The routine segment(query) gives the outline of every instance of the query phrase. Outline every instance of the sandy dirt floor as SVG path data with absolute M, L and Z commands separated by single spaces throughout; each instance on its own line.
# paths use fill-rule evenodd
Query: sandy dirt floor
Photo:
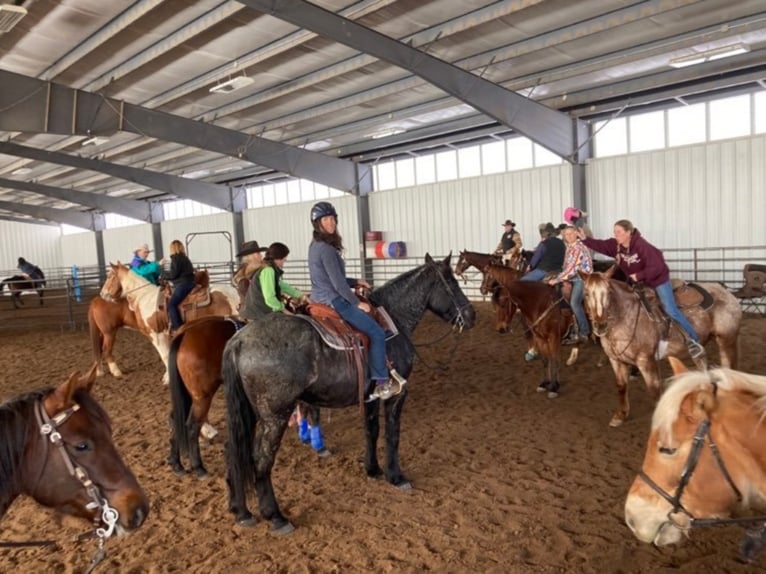
M 589 344 L 574 367 L 563 367 L 561 396 L 553 400 L 534 391 L 540 379 L 540 363 L 524 363 L 521 333 L 495 334 L 489 305 L 478 303 L 479 325 L 464 334 L 453 356 L 449 340 L 421 351 L 426 362 L 449 361 L 449 372 L 436 374 L 420 362 L 412 376 L 402 427 L 401 462 L 415 490 L 402 493 L 386 483 L 366 478 L 360 460 L 364 442 L 357 408 L 324 412 L 325 442 L 335 455 L 323 460 L 299 442 L 293 427 L 285 437 L 275 465 L 274 484 L 282 509 L 297 528 L 290 537 L 273 537 L 265 521 L 250 529 L 236 526 L 227 509 L 224 460 L 225 410 L 222 396 L 216 397 L 210 420 L 222 433 L 202 452 L 211 478 L 175 477 L 167 466 L 169 394 L 160 382 L 163 367 L 149 342 L 134 332 L 120 332 L 115 354 L 126 375 L 121 381 L 108 376 L 98 379 L 93 392 L 113 418 L 115 441 L 151 499 L 151 514 L 143 527 L 131 535 L 106 542 L 107 557 L 96 572 L 145 573 L 194 572 L 562 572 L 607 573 L 681 572 L 696 573 L 766 571 L 766 554 L 749 569 L 736 562 L 742 531 L 733 526 L 699 531 L 680 547 L 658 549 L 638 542 L 623 522 L 623 506 L 627 490 L 642 460 L 653 407 L 640 378 L 631 384 L 632 413 L 628 422 L 618 430 L 607 427 L 617 399 L 610 366 L 597 366 L 601 349 Z M 88 524 L 59 516 L 21 497 L 0 522 L 0 540 L 56 540 L 57 547 L 0 549 L 0 572 L 83 572 L 95 550 L 94 540 L 76 541 Z M 59 384 L 74 370 L 86 371 L 92 361 L 86 332 L 33 331 L 0 331 L 0 397 L 4 400 L 24 390 Z M 763 350 L 766 320 L 748 316 L 743 324 L 740 367 L 745 371 L 766 374 L 766 354 Z M 416 333 L 416 340 L 427 343 L 444 333 L 445 325 L 428 315 Z

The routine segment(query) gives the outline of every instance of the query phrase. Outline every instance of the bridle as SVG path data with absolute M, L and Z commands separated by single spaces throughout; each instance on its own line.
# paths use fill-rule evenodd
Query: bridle
M 97 549 L 85 574 L 92 571 L 94 567 L 106 557 L 104 549 L 104 542 L 115 530 L 119 516 L 118 511 L 110 506 L 106 498 L 102 496 L 98 487 L 89 477 L 85 469 L 74 460 L 67 450 L 66 445 L 61 434 L 58 430 L 72 415 L 80 409 L 80 405 L 76 403 L 51 417 L 49 417 L 43 406 L 42 399 L 35 404 L 35 412 L 40 434 L 48 440 L 44 441 L 47 449 L 48 441 L 57 448 L 62 457 L 70 475 L 77 479 L 86 491 L 91 500 L 85 507 L 89 509 L 99 509 L 94 518 L 95 534 L 99 540 Z M 35 485 L 35 489 L 43 473 L 42 469 Z
M 456 310 L 456 315 L 451 322 L 454 329 L 457 329 L 459 334 L 461 334 L 466 324 L 463 314 L 464 310 L 471 306 L 470 302 L 467 301 L 465 305 L 459 305 L 455 294 L 451 287 L 444 277 L 440 270 L 437 267 L 436 272 L 440 280 L 450 297 L 452 303 Z
M 717 518 L 703 519 L 697 518 L 683 506 L 681 498 L 697 465 L 702 449 L 706 443 L 709 445 L 718 466 L 729 485 L 735 494 L 739 503 L 743 500 L 742 495 L 732 478 L 710 433 L 711 420 L 705 419 L 699 425 L 695 433 L 687 460 L 681 472 L 678 485 L 673 496 L 664 490 L 641 469 L 638 473 L 639 477 L 659 495 L 673 507 L 667 514 L 668 522 L 674 527 L 684 532 L 694 528 L 720 525 L 757 523 L 766 521 L 766 515 L 741 518 Z M 683 523 L 678 520 L 679 514 L 686 517 L 688 524 Z

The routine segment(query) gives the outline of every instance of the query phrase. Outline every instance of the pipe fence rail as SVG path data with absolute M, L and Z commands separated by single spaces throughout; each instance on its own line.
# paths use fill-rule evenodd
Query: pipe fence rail
M 47 286 L 43 289 L 44 305 L 40 307 L 37 292 L 24 290 L 21 297 L 23 305 L 20 309 L 14 309 L 8 290 L 4 288 L 0 300 L 0 332 L 15 329 L 43 329 L 74 330 L 87 328 L 87 312 L 90 301 L 98 295 L 106 270 L 92 266 L 45 269 Z M 735 246 L 727 247 L 679 249 L 665 249 L 664 254 L 673 277 L 689 281 L 721 282 L 734 291 L 744 284 L 743 269 L 747 263 L 766 264 L 766 246 Z M 425 257 L 407 257 L 409 258 L 372 260 L 347 259 L 347 276 L 360 277 L 365 268 L 371 285 L 377 287 L 400 274 L 423 263 Z M 287 260 L 284 279 L 307 294 L 311 290 L 307 260 Z M 234 261 L 220 262 L 196 262 L 197 269 L 207 269 L 212 284 L 230 283 L 237 266 Z M 471 267 L 465 274 L 465 281 L 458 281 L 468 298 L 474 301 L 489 301 L 480 293 L 481 273 Z M 766 298 L 750 303 L 758 309 L 766 310 Z M 0 277 L 7 278 L 18 274 L 17 270 L 0 271 Z M 453 252 L 452 261 L 453 267 L 457 260 L 457 252 Z M 434 256 L 435 260 L 443 259 L 446 255 Z

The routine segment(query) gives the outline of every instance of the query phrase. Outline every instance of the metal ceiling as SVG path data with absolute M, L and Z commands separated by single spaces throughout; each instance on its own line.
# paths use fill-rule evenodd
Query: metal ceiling
M 287 175 L 311 179 L 353 192 L 371 187 L 365 161 L 503 134 L 521 133 L 569 159 L 587 136 L 587 119 L 636 106 L 656 105 L 726 89 L 760 89 L 766 77 L 766 8 L 762 0 L 621 0 L 379 0 L 306 2 L 302 0 L 185 1 L 179 0 L 16 0 L 29 13 L 10 31 L 0 35 L 0 131 L 0 219 L 59 218 L 63 210 L 147 214 L 145 220 L 158 221 L 157 200 L 186 196 L 232 210 L 243 208 L 232 187 Z M 671 67 L 669 61 L 735 44 L 745 45 L 749 52 L 682 68 Z M 211 87 L 242 76 L 253 81 L 231 93 L 211 93 Z M 152 200 L 147 209 L 135 204 Z

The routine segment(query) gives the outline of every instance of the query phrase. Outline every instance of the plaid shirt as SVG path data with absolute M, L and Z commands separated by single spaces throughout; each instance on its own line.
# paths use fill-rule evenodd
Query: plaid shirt
M 593 272 L 593 264 L 590 252 L 579 238 L 572 244 L 568 244 L 566 250 L 563 271 L 556 277 L 557 281 L 569 280 L 575 277 L 578 271 L 582 271 L 589 274 Z

